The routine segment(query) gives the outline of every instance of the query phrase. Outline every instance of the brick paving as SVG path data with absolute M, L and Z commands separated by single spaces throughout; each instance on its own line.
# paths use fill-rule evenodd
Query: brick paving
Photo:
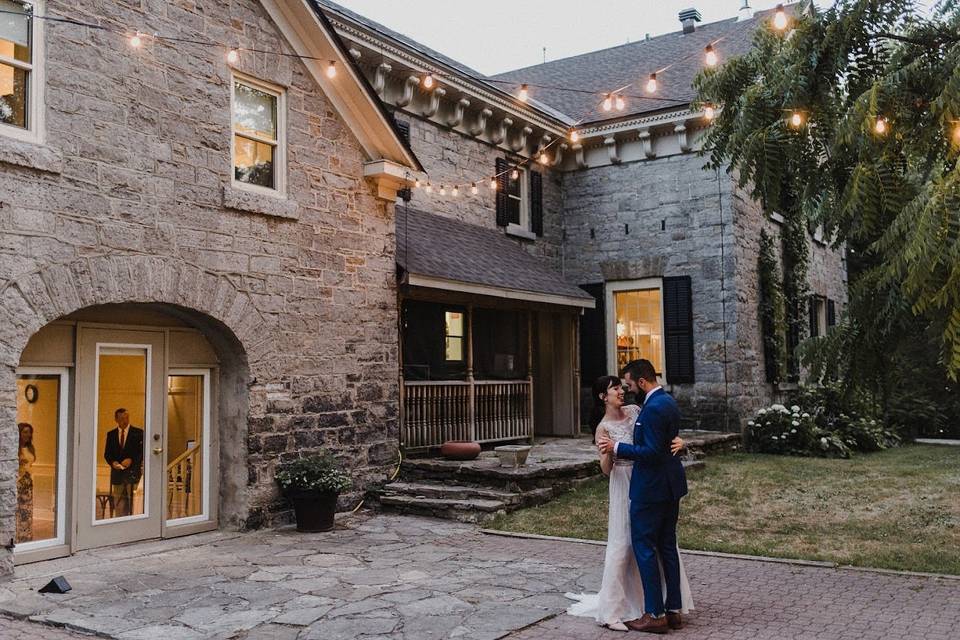
M 335 531 L 323 534 L 299 534 L 288 529 L 240 534 L 224 532 L 82 552 L 73 557 L 18 567 L 16 579 L 0 584 L 0 612 L 30 618 L 31 622 L 0 617 L 0 638 L 90 638 L 39 623 L 58 624 L 127 640 L 258 639 L 376 639 L 418 640 L 435 638 L 528 640 L 535 638 L 593 640 L 623 638 L 622 634 L 600 628 L 591 621 L 564 615 L 566 592 L 598 589 L 604 547 L 580 543 L 483 535 L 475 526 L 410 516 L 360 515 L 342 520 Z M 802 566 L 751 560 L 684 554 L 697 608 L 688 618 L 689 627 L 671 635 L 700 640 L 811 640 L 817 638 L 836 640 L 944 640 L 960 638 L 960 580 Z M 63 573 L 75 588 L 65 595 L 38 595 L 35 590 L 52 576 Z

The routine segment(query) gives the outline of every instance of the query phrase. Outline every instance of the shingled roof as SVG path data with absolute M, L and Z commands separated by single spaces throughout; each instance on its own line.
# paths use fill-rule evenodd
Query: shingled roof
M 592 308 L 594 304 L 593 298 L 581 289 L 564 281 L 562 276 L 541 260 L 527 253 L 516 243 L 496 230 L 469 224 L 442 216 L 397 206 L 397 263 L 405 272 L 410 284 L 483 293 L 494 296 Z

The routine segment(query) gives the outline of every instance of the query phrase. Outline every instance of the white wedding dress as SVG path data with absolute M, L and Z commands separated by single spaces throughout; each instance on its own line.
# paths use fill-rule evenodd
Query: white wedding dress
M 639 618 L 643 615 L 644 592 L 639 571 L 632 548 L 631 535 L 629 486 L 633 468 L 633 460 L 617 460 L 612 468 L 609 479 L 608 533 L 601 589 L 598 594 L 565 594 L 569 598 L 578 600 L 567 609 L 569 615 L 594 618 L 601 625 L 612 625 Z M 619 422 L 603 420 L 597 428 L 604 427 L 613 441 L 633 444 L 633 429 L 640 408 L 633 405 L 625 405 L 626 418 Z M 693 609 L 692 595 L 681 558 L 680 565 L 682 605 L 682 614 Z

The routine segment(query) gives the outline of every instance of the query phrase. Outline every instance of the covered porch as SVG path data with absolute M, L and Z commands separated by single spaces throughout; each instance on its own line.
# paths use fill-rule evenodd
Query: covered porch
M 408 450 L 435 448 L 452 439 L 489 443 L 530 440 L 535 436 L 573 436 L 578 433 L 578 337 L 580 312 L 594 305 L 592 297 L 566 282 L 543 261 L 527 253 L 518 243 L 495 231 L 419 211 L 406 211 L 398 207 L 398 264 L 400 277 L 401 445 Z

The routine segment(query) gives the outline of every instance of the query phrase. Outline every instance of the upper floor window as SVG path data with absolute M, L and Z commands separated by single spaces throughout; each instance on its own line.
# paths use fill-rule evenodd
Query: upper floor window
M 519 226 L 524 229 L 529 229 L 527 200 L 526 196 L 526 179 L 527 173 L 525 169 L 519 168 L 514 168 L 507 174 L 507 207 L 508 223 Z
M 39 77 L 39 29 L 33 16 L 36 5 L 16 0 L 0 0 L 0 133 L 23 139 L 34 139 L 39 137 L 41 112 L 39 102 L 42 83 Z
M 245 78 L 234 77 L 232 104 L 234 183 L 244 187 L 274 192 L 282 192 L 284 187 L 285 134 L 284 129 L 284 94 L 281 89 Z
M 496 222 L 498 226 L 505 227 L 507 233 L 531 240 L 543 234 L 543 175 L 537 171 L 529 171 L 523 168 L 509 163 L 504 159 L 498 158 L 495 163 L 497 192 L 496 203 Z

